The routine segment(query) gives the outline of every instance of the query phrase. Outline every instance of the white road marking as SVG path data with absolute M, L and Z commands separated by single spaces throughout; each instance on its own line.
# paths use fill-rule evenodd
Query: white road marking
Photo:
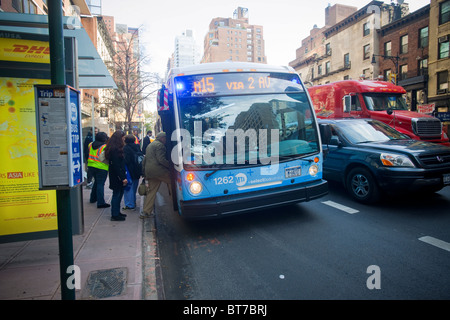
M 419 240 L 437 247 L 439 248 L 450 252 L 450 243 L 446 242 L 430 236 L 425 236 L 420 238 L 419 239 Z
M 352 214 L 359 212 L 359 210 L 354 209 L 340 204 L 332 201 L 323 201 L 322 203 L 329 206 L 333 207 L 339 210 L 343 211 L 347 213 Z

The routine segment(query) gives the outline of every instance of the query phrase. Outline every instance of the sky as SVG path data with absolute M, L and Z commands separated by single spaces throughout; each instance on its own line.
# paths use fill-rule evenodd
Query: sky
M 368 4 L 371 0 L 342 0 L 335 2 L 328 0 L 191 0 L 102 0 L 102 14 L 114 16 L 116 23 L 126 24 L 130 27 L 142 28 L 140 42 L 144 49 L 144 54 L 150 57 L 150 64 L 147 71 L 159 73 L 163 78 L 168 59 L 174 51 L 174 45 L 175 37 L 182 34 L 187 29 L 193 30 L 194 38 L 202 51 L 204 37 L 208 31 L 209 24 L 214 17 L 232 18 L 234 10 L 238 7 L 248 8 L 249 18 L 249 24 L 262 25 L 264 34 L 266 56 L 268 64 L 281 65 L 287 65 L 296 58 L 295 53 L 297 48 L 301 46 L 301 40 L 308 36 L 314 25 L 320 28 L 325 25 L 325 8 L 336 3 L 353 6 L 359 9 Z M 411 13 L 430 3 L 430 0 L 396 0 L 396 2 L 409 4 Z M 384 0 L 386 4 L 392 0 Z

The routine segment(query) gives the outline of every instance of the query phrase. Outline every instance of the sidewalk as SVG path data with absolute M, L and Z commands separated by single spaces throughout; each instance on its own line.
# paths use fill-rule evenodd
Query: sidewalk
M 158 288 L 156 272 L 158 263 L 154 223 L 154 216 L 146 219 L 140 219 L 139 214 L 142 207 L 143 197 L 137 195 L 138 208 L 134 210 L 123 210 L 122 213 L 127 214 L 126 221 L 115 222 L 110 220 L 110 208 L 98 209 L 95 204 L 89 203 L 90 189 L 83 188 L 84 216 L 84 234 L 73 236 L 74 264 L 80 268 L 81 274 L 81 289 L 76 291 L 76 299 L 139 300 L 158 300 Z M 36 299 L 47 300 L 61 300 L 61 294 L 58 238 L 46 239 L 0 244 L 0 300 Z M 105 183 L 105 198 L 109 204 L 112 192 Z

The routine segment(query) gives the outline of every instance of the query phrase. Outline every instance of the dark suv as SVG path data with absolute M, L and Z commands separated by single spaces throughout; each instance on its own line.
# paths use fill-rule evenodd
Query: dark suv
M 450 147 L 411 139 L 383 123 L 373 119 L 341 119 L 325 120 L 319 119 L 324 155 L 323 173 L 325 179 L 342 182 L 352 197 L 361 202 L 369 203 L 376 202 L 382 193 L 391 195 L 418 191 L 427 192 L 435 192 L 450 184 Z

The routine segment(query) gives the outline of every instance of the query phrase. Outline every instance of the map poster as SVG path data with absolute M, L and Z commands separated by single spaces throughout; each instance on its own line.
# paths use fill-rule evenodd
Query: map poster
M 36 79 L 0 78 L 0 157 L 1 161 L 0 172 L 0 241 L 12 235 L 53 231 L 57 229 L 57 217 L 56 194 L 55 190 L 39 190 L 39 182 L 37 148 L 34 84 L 48 84 L 51 80 Z

